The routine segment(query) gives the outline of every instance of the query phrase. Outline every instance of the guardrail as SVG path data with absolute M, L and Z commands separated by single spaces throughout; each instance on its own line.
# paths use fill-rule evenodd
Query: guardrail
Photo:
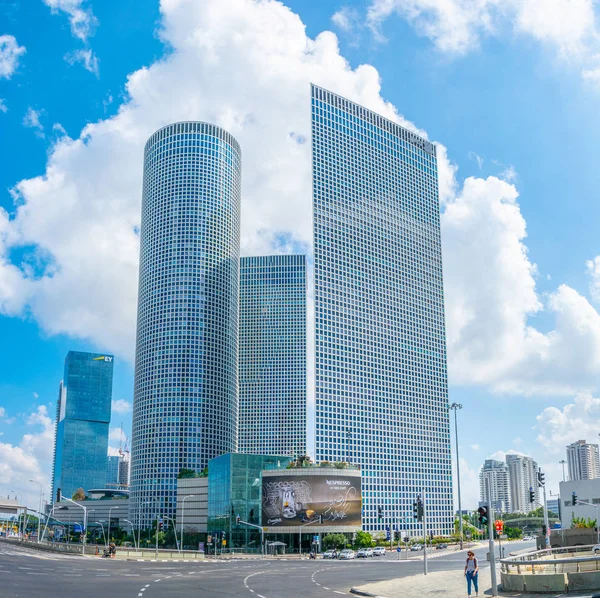
M 590 571 L 600 571 L 600 557 L 592 553 L 593 545 L 578 546 L 539 550 L 516 556 L 500 559 L 502 573 L 511 574 L 532 574 L 565 573 L 576 573 Z

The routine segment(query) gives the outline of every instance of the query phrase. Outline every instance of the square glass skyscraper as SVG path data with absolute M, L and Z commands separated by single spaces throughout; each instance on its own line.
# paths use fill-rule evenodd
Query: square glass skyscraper
M 66 498 L 71 498 L 74 492 L 81 487 L 85 490 L 103 488 L 106 483 L 109 426 L 111 417 L 111 407 L 114 357 L 111 355 L 70 351 L 65 359 L 64 378 L 60 384 L 56 415 L 52 491 L 52 502 L 56 502 L 58 489 Z
M 278 255 L 272 256 L 242 257 L 240 263 L 239 422 L 238 449 L 240 453 L 285 455 L 297 457 L 306 454 L 306 261 L 305 255 Z
M 318 461 L 349 461 L 362 467 L 363 523 L 364 530 L 418 530 L 411 503 L 425 489 L 429 529 L 438 535 L 452 532 L 452 487 L 439 203 L 436 146 L 380 115 L 321 88 L 311 86 L 315 286 L 315 376 L 316 456 Z M 377 516 L 381 506 L 383 518 Z

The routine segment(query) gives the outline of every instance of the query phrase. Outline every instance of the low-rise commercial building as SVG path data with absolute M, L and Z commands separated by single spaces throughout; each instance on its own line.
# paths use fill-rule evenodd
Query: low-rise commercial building
M 177 528 L 180 532 L 182 524 L 184 533 L 194 533 L 207 534 L 208 506 L 208 476 L 196 476 L 188 478 L 178 479 L 177 484 L 177 509 L 176 516 Z
M 600 518 L 600 478 L 595 479 L 570 481 L 560 482 L 559 486 L 560 490 L 561 510 L 561 525 L 563 529 L 571 529 L 573 518 L 581 518 L 596 519 Z M 577 498 L 577 504 L 573 506 L 573 496 L 574 492 Z

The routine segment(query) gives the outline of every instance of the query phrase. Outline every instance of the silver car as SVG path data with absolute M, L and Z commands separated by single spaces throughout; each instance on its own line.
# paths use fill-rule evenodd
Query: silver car
M 346 549 L 341 551 L 338 558 L 341 560 L 351 560 L 356 558 L 356 556 L 353 550 L 349 549 Z
M 383 547 L 377 547 L 373 549 L 373 555 L 376 556 L 385 556 L 386 554 L 386 549 Z

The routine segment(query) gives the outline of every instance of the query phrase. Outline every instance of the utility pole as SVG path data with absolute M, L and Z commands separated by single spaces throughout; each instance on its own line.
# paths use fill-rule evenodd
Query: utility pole
M 545 533 L 544 535 L 546 548 L 549 548 L 550 544 L 549 531 L 549 525 L 547 505 L 546 492 L 545 482 L 544 477 L 545 477 L 540 468 L 539 467 L 538 476 L 538 486 L 542 487 L 543 491 L 543 497 L 544 505 L 543 503 L 544 517 Z
M 558 462 L 562 465 L 563 483 L 565 480 L 565 466 L 566 462 L 563 458 L 563 460 L 561 460 Z
M 458 441 L 457 418 L 457 410 L 462 409 L 462 405 L 454 402 L 449 408 L 450 410 L 454 410 L 456 450 L 457 468 L 457 478 L 458 500 L 459 522 L 460 548 L 462 551 L 463 547 L 463 524 L 462 513 L 461 498 L 460 475 L 460 469 L 459 450 Z
M 486 477 L 486 481 L 488 502 L 488 524 L 489 544 L 490 566 L 492 592 L 492 596 L 498 596 L 497 589 L 496 566 L 495 557 L 494 536 L 493 521 L 494 519 L 492 503 L 491 485 L 489 477 Z
M 424 545 L 423 543 L 424 556 L 423 560 L 424 564 L 424 575 L 427 575 L 428 571 L 427 570 L 427 524 L 426 509 L 425 505 L 426 499 L 425 488 L 422 491 L 422 515 L 423 525 Z

